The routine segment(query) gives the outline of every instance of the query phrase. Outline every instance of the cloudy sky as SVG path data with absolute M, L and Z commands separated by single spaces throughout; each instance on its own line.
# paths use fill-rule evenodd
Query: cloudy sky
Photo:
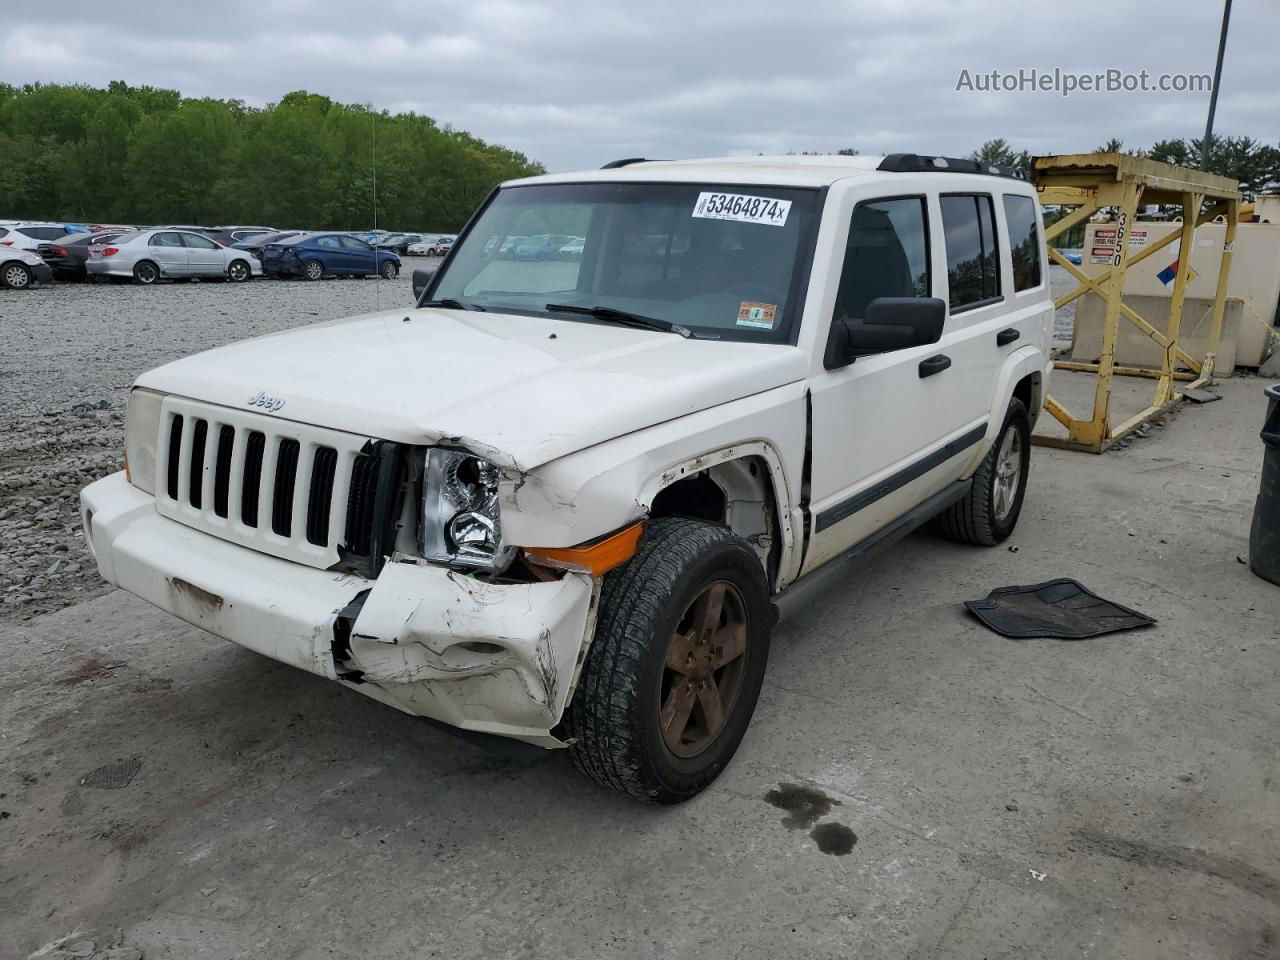
M 591 167 L 620 156 L 676 157 L 854 147 L 865 153 L 901 151 L 963 155 L 987 139 L 1001 137 L 1034 153 L 1081 152 L 1115 135 L 1132 147 L 1203 132 L 1207 93 L 957 92 L 961 70 L 1105 72 L 1213 73 L 1221 5 L 1211 0 L 1087 0 L 1034 4 L 997 0 L 649 0 L 620 3 L 613 0 L 262 0 L 83 2 L 55 3 L 14 2 L 0 26 L 0 80 L 104 83 L 111 78 L 263 104 L 297 88 L 397 111 L 414 110 L 523 152 L 556 170 Z M 1235 0 L 1215 130 L 1280 142 L 1275 45 L 1280 13 L 1276 0 Z

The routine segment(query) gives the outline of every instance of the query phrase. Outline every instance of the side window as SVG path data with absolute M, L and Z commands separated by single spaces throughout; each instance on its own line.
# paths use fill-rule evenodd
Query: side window
M 167 232 L 161 232 L 153 235 L 148 242 L 148 246 L 163 247 L 179 247 L 183 246 L 181 239 L 177 233 Z
M 368 253 L 371 249 L 369 245 L 354 237 L 340 237 L 340 244 L 347 249 Z
M 341 245 L 337 237 L 329 236 L 317 238 L 316 245 L 325 248 L 340 249 Z
M 187 247 L 201 249 L 218 249 L 218 244 L 207 238 L 199 235 L 187 233 L 181 235 Z
M 835 318 L 849 323 L 864 320 L 867 305 L 878 297 L 928 297 L 930 293 L 927 218 L 925 200 L 923 196 L 878 200 L 861 203 L 855 208 L 851 221 L 842 272 L 835 305 Z
M 940 199 L 948 264 L 949 302 L 953 311 L 975 304 L 1000 297 L 998 249 L 994 229 L 993 201 L 990 195 L 982 194 L 942 195 Z
M 1035 201 L 1030 197 L 1006 194 L 1002 197 L 1008 231 L 1008 240 L 1012 261 L 1014 291 L 1020 291 L 1037 287 L 1041 284 L 1042 249 L 1038 234 L 1036 218 Z

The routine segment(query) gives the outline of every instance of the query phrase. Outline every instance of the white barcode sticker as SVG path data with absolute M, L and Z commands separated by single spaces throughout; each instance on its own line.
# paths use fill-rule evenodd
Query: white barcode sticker
M 765 197 L 712 192 L 702 192 L 698 197 L 692 214 L 694 218 L 716 219 L 781 226 L 785 226 L 792 201 Z

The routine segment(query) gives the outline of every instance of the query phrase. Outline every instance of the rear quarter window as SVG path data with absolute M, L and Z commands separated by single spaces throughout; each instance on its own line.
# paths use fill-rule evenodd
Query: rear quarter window
M 1032 198 L 1020 195 L 1005 194 L 1002 198 L 1006 221 L 1011 258 L 1014 290 L 1021 291 L 1040 286 L 1042 281 L 1042 251 L 1036 217 L 1035 202 Z

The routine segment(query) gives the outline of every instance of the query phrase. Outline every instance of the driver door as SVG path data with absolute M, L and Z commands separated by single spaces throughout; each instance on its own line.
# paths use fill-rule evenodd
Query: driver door
M 851 362 L 829 359 L 833 366 L 812 379 L 812 454 L 811 495 L 812 537 L 802 571 L 806 573 L 873 535 L 958 479 L 984 433 L 985 417 L 975 416 L 976 404 L 964 396 L 965 380 L 949 367 L 955 335 L 949 315 L 940 342 L 859 357 Z M 867 305 L 877 297 L 946 297 L 945 279 L 932 265 L 945 259 L 937 229 L 936 199 L 923 194 L 864 200 L 853 207 L 834 309 L 835 317 L 855 324 L 862 321 Z

